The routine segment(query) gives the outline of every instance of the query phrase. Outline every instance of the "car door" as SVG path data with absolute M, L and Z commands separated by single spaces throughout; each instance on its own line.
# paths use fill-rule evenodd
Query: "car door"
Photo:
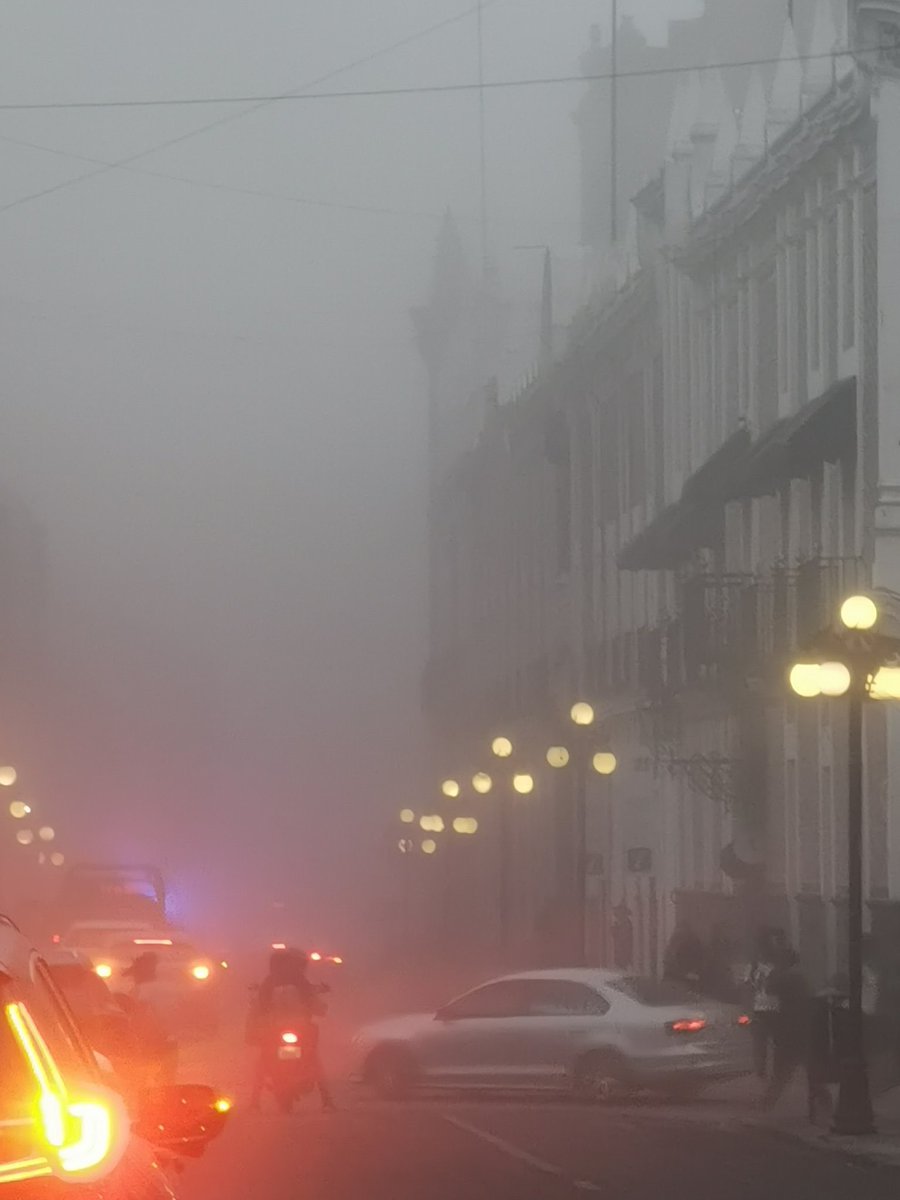
M 582 982 L 559 978 L 520 979 L 522 1013 L 510 1023 L 509 1060 L 508 1076 L 511 1086 L 558 1088 L 568 1078 L 573 1064 L 590 1047 L 602 1039 L 602 1029 L 610 1011 L 610 1004 L 598 990 Z
M 500 980 L 479 987 L 452 1002 L 437 1013 L 432 1026 L 417 1043 L 417 1056 L 420 1068 L 430 1083 L 440 1086 L 502 1086 L 509 1076 L 514 1055 L 514 1023 L 524 1012 L 524 992 L 518 980 Z

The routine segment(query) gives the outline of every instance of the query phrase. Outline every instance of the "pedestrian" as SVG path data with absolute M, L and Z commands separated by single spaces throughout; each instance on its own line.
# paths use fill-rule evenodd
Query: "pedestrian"
M 763 1107 L 768 1110 L 776 1104 L 799 1066 L 809 1062 L 810 1010 L 809 989 L 800 968 L 797 954 L 790 948 L 775 948 L 773 968 L 768 979 L 768 986 L 779 1002 L 771 1020 L 773 1056 L 772 1073 L 762 1100 Z
M 677 923 L 666 949 L 664 959 L 664 978 L 681 982 L 698 991 L 705 964 L 705 954 L 702 942 L 691 923 L 683 919 Z
M 786 948 L 786 939 L 782 931 L 764 927 L 758 934 L 756 947 L 747 978 L 751 996 L 751 1031 L 754 1069 L 758 1079 L 765 1080 L 769 1077 L 769 1057 L 774 1038 L 776 1020 L 779 1008 L 779 999 L 771 983 L 778 953 Z

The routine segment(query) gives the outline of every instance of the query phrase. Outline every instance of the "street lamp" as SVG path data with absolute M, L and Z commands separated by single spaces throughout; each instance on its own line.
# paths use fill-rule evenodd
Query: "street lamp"
M 60 867 L 64 865 L 65 861 L 65 855 L 60 852 L 55 852 L 51 854 L 50 859 L 51 864 L 56 867 Z
M 421 846 L 422 852 L 427 855 L 433 855 L 437 849 L 437 844 L 435 840 L 430 838 L 422 841 Z
M 900 699 L 900 668 L 881 663 L 886 650 L 900 652 L 900 640 L 873 634 L 880 616 L 877 604 L 870 596 L 854 595 L 844 601 L 840 609 L 841 630 L 829 639 L 829 651 L 836 644 L 842 654 L 840 660 L 809 661 L 794 663 L 788 676 L 791 689 L 801 698 L 846 696 L 848 705 L 848 812 L 847 835 L 848 873 L 848 941 L 849 1013 L 847 1049 L 839 1064 L 839 1094 L 833 1125 L 835 1133 L 862 1134 L 874 1132 L 874 1119 L 864 1050 L 862 1001 L 863 959 L 863 704 L 866 699 Z
M 499 758 L 510 758 L 513 752 L 513 746 L 512 741 L 507 737 L 503 736 L 499 736 L 493 739 L 491 748 L 494 755 Z
M 41 840 L 45 842 L 52 842 L 55 838 L 55 830 L 50 826 L 43 826 L 38 830 L 38 835 Z
M 594 754 L 592 761 L 593 768 L 600 776 L 610 776 L 615 773 L 618 763 L 615 754 L 608 752 L 599 752 Z
M 547 750 L 546 759 L 549 766 L 555 769 L 560 769 L 566 767 L 570 760 L 570 754 L 567 748 L 563 746 L 552 746 Z
M 493 784 L 491 776 L 484 772 L 478 772 L 473 776 L 472 783 L 473 788 L 479 795 L 487 795 L 491 791 Z
M 522 773 L 517 773 L 513 776 L 512 783 L 513 788 L 516 793 L 521 796 L 526 796 L 531 794 L 534 790 L 535 782 L 533 777 L 530 773 L 524 772 Z
M 452 824 L 453 831 L 457 834 L 471 836 L 478 832 L 478 820 L 472 817 L 456 817 Z
M 583 701 L 574 704 L 570 711 L 570 715 L 571 719 L 576 726 L 583 727 L 589 727 L 594 723 L 595 717 L 595 711 L 592 705 Z
M 31 814 L 31 807 L 23 801 L 19 800 L 15 800 L 10 803 L 9 808 L 10 815 L 15 819 L 22 819 L 26 816 Z
M 32 830 L 28 829 L 22 829 L 17 832 L 16 837 L 17 842 L 21 845 L 26 846 L 30 845 L 34 839 L 34 834 Z
M 17 778 L 17 773 L 15 767 L 8 766 L 0 766 L 0 786 L 5 787 L 13 786 L 16 782 Z
M 460 794 L 460 785 L 455 779 L 445 779 L 441 785 L 442 794 L 446 797 L 452 799 L 458 798 Z
M 415 814 L 413 810 L 407 808 L 400 811 L 400 821 L 405 824 L 413 824 L 415 821 Z

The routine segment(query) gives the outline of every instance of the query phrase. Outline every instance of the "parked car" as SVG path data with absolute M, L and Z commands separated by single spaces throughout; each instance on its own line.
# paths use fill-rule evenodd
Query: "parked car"
M 739 1008 L 699 997 L 681 984 L 641 978 L 610 970 L 570 969 L 512 975 L 490 981 L 456 999 L 434 1013 L 389 1019 L 364 1029 L 355 1039 L 353 1076 L 388 1097 L 401 1097 L 414 1087 L 521 1089 L 576 1093 L 587 1098 L 602 1099 L 639 1087 L 685 1096 L 698 1093 L 706 1084 L 742 1075 L 751 1069 L 747 1020 Z
M 8 918 L 0 918 L 0 1198 L 53 1200 L 76 1195 L 83 1200 L 105 1200 L 116 1195 L 134 1200 L 172 1200 L 175 1192 L 159 1164 L 185 1156 L 195 1158 L 222 1129 L 230 1103 L 203 1085 L 183 1085 L 145 1089 L 133 1097 L 130 1108 L 87 1042 L 45 961 Z

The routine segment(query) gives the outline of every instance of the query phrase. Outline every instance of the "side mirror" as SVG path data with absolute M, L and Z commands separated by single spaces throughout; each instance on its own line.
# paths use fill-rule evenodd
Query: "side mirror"
M 133 1126 L 134 1132 L 155 1147 L 189 1157 L 200 1157 L 209 1143 L 221 1134 L 231 1105 L 211 1088 L 203 1085 L 172 1085 L 151 1089 L 143 1093 L 139 1102 L 139 1115 Z

